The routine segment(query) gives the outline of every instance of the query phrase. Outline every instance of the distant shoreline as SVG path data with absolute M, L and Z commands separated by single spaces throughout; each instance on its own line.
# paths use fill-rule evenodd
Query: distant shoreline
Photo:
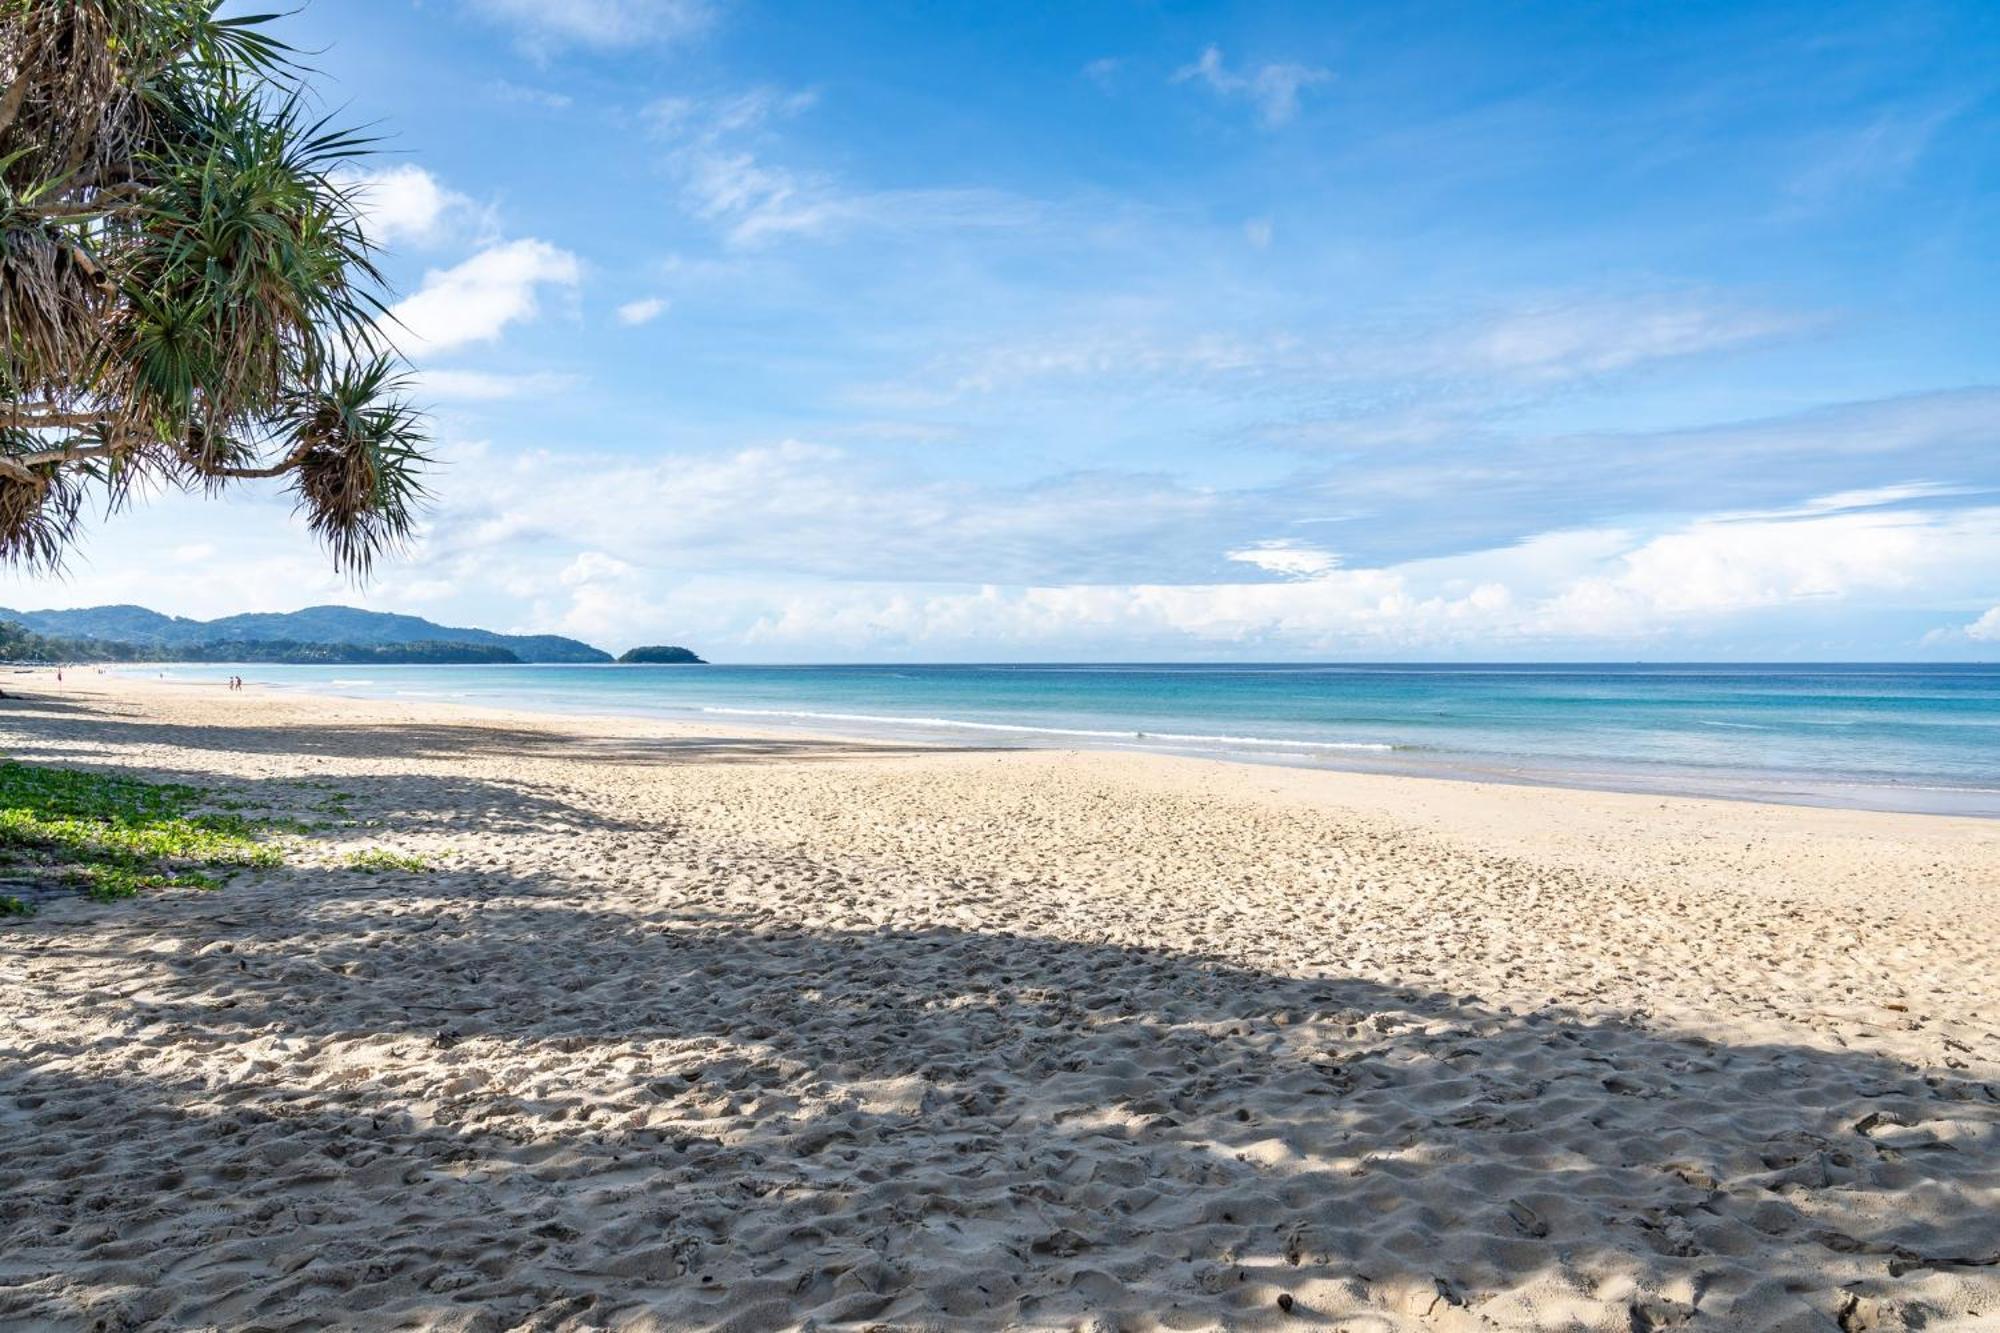
M 596 663 L 526 667 L 394 667 L 394 678 L 375 681 L 351 666 L 256 672 L 266 664 L 243 664 L 254 684 L 332 699 L 417 699 L 547 717 L 643 720 L 701 728 L 752 729 L 756 734 L 909 744 L 941 748 L 1101 750 L 1116 753 L 1153 753 L 1278 767 L 1559 789 L 1710 798 L 1728 801 L 2000 818 L 2000 773 L 1993 782 L 1885 781 L 1843 776 L 1632 764 L 1585 756 L 1558 763 L 1513 756 L 1455 752 L 1441 747 L 1341 737 L 1305 739 L 1200 719 L 1163 727 L 1117 725 L 1101 717 L 1061 725 L 1032 717 L 1018 722 L 926 711 L 899 715 L 876 708 L 796 707 L 772 700 L 748 707 L 711 702 L 713 691 L 694 683 L 692 695 L 662 695 L 648 686 L 670 679 L 686 684 L 768 673 L 785 676 L 853 672 L 852 668 L 709 667 L 694 673 L 579 670 L 617 664 Z M 227 671 L 226 663 L 103 667 L 130 675 L 177 669 L 184 681 Z M 562 689 L 567 679 L 629 677 L 617 687 L 596 679 L 588 689 Z M 890 678 L 924 668 L 866 668 Z

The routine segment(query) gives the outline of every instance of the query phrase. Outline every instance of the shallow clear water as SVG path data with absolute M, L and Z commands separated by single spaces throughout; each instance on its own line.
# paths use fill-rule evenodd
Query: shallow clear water
M 2000 665 L 1547 665 L 1529 666 L 1169 665 L 705 667 L 514 666 L 306 667 L 204 665 L 166 668 L 168 678 L 212 680 L 239 673 L 255 684 L 336 694 L 436 699 L 531 710 L 629 714 L 962 744 L 1147 749 L 1284 763 L 2000 815 Z

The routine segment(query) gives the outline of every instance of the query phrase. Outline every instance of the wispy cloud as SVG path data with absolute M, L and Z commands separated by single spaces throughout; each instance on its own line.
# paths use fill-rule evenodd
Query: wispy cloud
M 1041 214 L 1034 203 L 999 191 L 976 187 L 870 190 L 850 186 L 829 173 L 772 161 L 776 125 L 814 106 L 816 93 L 761 88 L 714 99 L 671 97 L 656 100 L 646 111 L 652 130 L 667 146 L 667 163 L 680 182 L 683 205 L 694 216 L 719 228 L 729 245 L 750 248 L 787 238 L 819 237 L 855 227 L 900 230 L 1011 228 L 1032 224 Z
M 1464 358 L 1506 375 L 1543 380 L 1562 380 L 1612 373 L 1645 363 L 1724 350 L 1794 332 L 1810 323 L 1798 314 L 1738 306 L 1725 302 L 1660 298 L 1627 300 L 1592 300 L 1545 305 L 1503 315 L 1471 331 L 1461 344 L 1444 338 L 1439 351 L 1450 360 Z
M 580 381 L 577 376 L 553 372 L 537 372 L 514 374 L 458 369 L 436 368 L 419 371 L 417 382 L 420 396 L 443 401 L 471 402 L 550 397 L 573 390 Z
M 1116 82 L 1125 64 L 1124 59 L 1117 57 L 1104 57 L 1089 61 L 1081 69 L 1083 76 L 1106 91 L 1110 90 Z
M 1842 205 L 1868 193 L 1898 187 L 1916 167 L 1940 131 L 1965 109 L 1961 104 L 1920 107 L 1895 107 L 1882 111 L 1861 124 L 1822 133 L 1801 148 L 1805 160 L 1787 182 L 1788 202 L 1794 211 L 1813 211 Z
M 1709 513 L 1718 521 L 1794 521 L 1850 512 L 1896 509 L 1955 510 L 1979 503 L 1993 488 L 1926 480 L 1938 477 L 1978 477 L 1987 468 L 2000 415 L 2000 389 L 1967 389 L 1845 404 L 1781 416 L 1682 430 L 1503 433 L 1491 425 L 1357 440 L 1350 420 L 1317 442 L 1340 466 L 1319 475 L 1353 518 L 1340 529 L 1339 543 L 1355 558 L 1379 558 L 1473 549 L 1517 538 L 1539 527 L 1607 521 L 1636 513 Z M 1798 500 L 1802 477 L 1823 491 L 1806 502 Z
M 1790 335 L 1813 325 L 1812 317 L 1693 296 L 1650 295 L 1527 302 L 1443 321 L 1434 315 L 1414 316 L 1377 327 L 1185 329 L 1163 325 L 1176 311 L 1121 308 L 1100 323 L 1083 324 L 1071 312 L 1068 326 L 1050 333 L 979 343 L 935 353 L 911 382 L 869 390 L 883 401 L 940 402 L 1034 383 L 1067 380 L 1087 382 L 1093 390 L 1140 381 L 1162 381 L 1161 392 L 1269 393 L 1279 387 L 1320 396 L 1340 388 L 1395 407 L 1393 438 L 1408 438 L 1411 423 L 1429 419 L 1439 430 L 1463 432 L 1484 410 L 1517 406 L 1523 395 L 1547 394 L 1578 381 L 1605 377 L 1662 362 L 1733 350 Z M 1250 240 L 1268 239 L 1268 225 L 1251 224 Z M 1340 442 L 1353 443 L 1356 433 L 1343 431 Z M 1365 429 L 1380 430 L 1386 423 L 1378 418 Z
M 569 94 L 535 86 L 519 84 L 510 80 L 500 79 L 492 82 L 489 87 L 493 97 L 502 102 L 533 106 L 552 111 L 564 111 L 574 105 L 575 98 Z
M 1295 63 L 1268 63 L 1245 72 L 1229 68 L 1218 45 L 1208 45 L 1194 62 L 1174 72 L 1174 82 L 1198 81 L 1222 97 L 1247 99 L 1256 109 L 1261 123 L 1270 129 L 1282 126 L 1297 118 L 1303 91 L 1333 81 L 1332 71 Z

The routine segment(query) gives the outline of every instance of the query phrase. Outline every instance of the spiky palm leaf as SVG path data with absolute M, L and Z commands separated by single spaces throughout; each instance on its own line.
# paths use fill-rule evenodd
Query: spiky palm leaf
M 428 496 L 421 479 L 427 460 L 424 421 L 403 393 L 405 377 L 387 356 L 379 356 L 338 373 L 324 388 L 294 401 L 291 418 L 299 459 L 292 484 L 311 529 L 327 543 L 340 565 L 366 573 L 376 555 L 400 547 L 412 534 L 420 506 Z
M 100 482 L 114 507 L 145 479 L 212 489 L 239 479 L 289 475 L 310 523 L 342 569 L 365 575 L 377 555 L 408 537 L 422 495 L 423 429 L 377 328 L 386 306 L 371 247 L 339 175 L 370 143 L 307 113 L 288 50 L 265 30 L 270 15 L 221 17 L 217 0 L 0 0 L 0 365 L 0 560 L 50 564 L 73 539 L 82 485 Z

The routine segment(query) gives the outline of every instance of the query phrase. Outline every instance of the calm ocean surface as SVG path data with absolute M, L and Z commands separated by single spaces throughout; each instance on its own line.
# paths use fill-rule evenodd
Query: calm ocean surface
M 235 671 L 259 685 L 345 695 L 439 700 L 537 711 L 609 713 L 944 743 L 1155 750 L 1307 766 L 1421 773 L 2000 816 L 2000 665 L 1545 665 L 1523 666 L 1151 665 L 706 667 L 523 666 L 303 667 L 200 665 L 164 669 L 173 680 L 217 680 Z

